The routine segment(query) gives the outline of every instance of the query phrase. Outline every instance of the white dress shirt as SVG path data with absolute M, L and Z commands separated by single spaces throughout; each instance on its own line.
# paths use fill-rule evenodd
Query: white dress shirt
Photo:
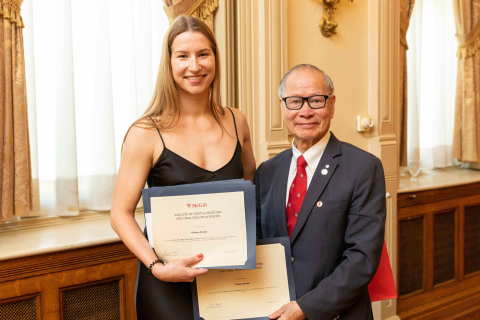
M 322 156 L 330 137 L 330 131 L 328 131 L 326 135 L 319 141 L 314 145 L 307 150 L 303 155 L 307 163 L 306 169 L 307 177 L 307 190 Z M 286 205 L 288 205 L 289 191 L 292 183 L 296 175 L 297 167 L 297 158 L 303 154 L 295 147 L 294 139 L 292 142 L 292 156 L 287 183 L 286 190 Z

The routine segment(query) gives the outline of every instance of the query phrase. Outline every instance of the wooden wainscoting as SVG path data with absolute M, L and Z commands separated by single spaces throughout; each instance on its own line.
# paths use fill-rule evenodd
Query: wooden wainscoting
M 400 319 L 480 319 L 480 182 L 466 185 L 419 192 L 398 194 L 398 273 L 397 280 L 399 297 L 397 306 Z
M 121 243 L 110 244 L 74 250 L 52 253 L 4 261 L 0 261 L 0 319 L 4 320 L 73 319 L 135 319 L 134 292 L 137 263 L 135 256 Z

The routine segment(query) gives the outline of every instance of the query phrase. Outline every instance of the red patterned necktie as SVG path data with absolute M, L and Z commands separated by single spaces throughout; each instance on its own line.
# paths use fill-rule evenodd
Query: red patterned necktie
M 293 232 L 307 189 L 307 176 L 305 168 L 307 163 L 303 156 L 297 157 L 297 170 L 296 175 L 289 190 L 289 194 L 286 211 L 287 213 L 287 224 L 289 236 L 291 239 Z

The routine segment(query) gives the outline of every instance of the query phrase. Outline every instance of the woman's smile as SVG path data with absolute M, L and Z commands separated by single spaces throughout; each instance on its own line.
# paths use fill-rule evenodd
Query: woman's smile
M 203 81 L 203 79 L 207 76 L 205 75 L 199 75 L 195 76 L 185 76 L 184 78 L 188 80 L 191 84 L 197 84 Z

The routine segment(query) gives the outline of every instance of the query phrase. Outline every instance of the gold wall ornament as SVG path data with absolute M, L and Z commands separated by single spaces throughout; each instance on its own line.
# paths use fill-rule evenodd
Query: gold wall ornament
M 338 23 L 333 20 L 333 16 L 336 9 L 336 5 L 341 1 L 339 0 L 323 0 L 323 16 L 321 20 L 319 25 L 321 32 L 325 37 L 329 37 L 337 33 L 335 31 L 338 24 Z M 353 0 L 348 1 L 353 2 Z
M 218 0 L 164 0 L 164 10 L 166 14 L 169 19 L 170 24 L 180 15 L 185 15 L 194 17 L 199 19 L 206 23 L 210 27 L 212 31 L 214 30 L 213 21 L 213 15 L 214 11 L 218 8 Z

